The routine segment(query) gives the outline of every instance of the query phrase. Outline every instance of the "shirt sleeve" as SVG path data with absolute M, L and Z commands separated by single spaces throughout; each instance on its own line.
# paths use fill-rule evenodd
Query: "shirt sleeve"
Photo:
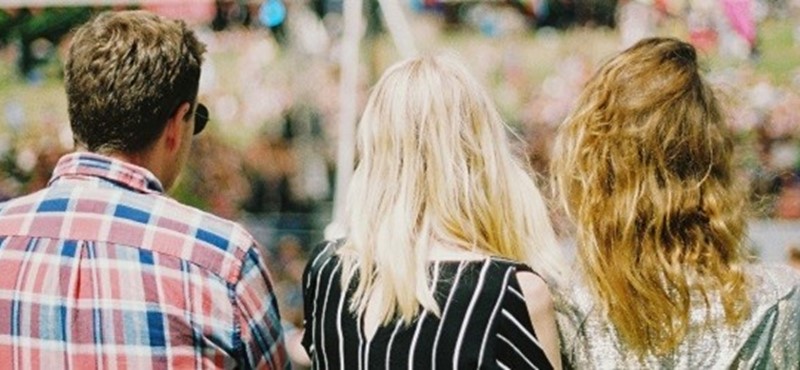
M 239 338 L 237 359 L 241 368 L 266 369 L 289 369 L 290 365 L 287 356 L 279 311 L 273 285 L 264 261 L 258 250 L 258 246 L 254 244 L 249 248 L 242 267 L 240 280 L 236 285 L 233 298 L 234 304 L 238 311 L 238 328 Z

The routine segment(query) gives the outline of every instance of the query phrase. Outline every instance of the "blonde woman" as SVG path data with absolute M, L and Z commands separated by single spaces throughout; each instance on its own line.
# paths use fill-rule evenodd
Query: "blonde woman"
M 374 87 L 359 125 L 358 138 L 359 161 L 350 186 L 346 240 L 324 244 L 312 255 L 304 277 L 306 321 L 304 343 L 316 369 L 440 369 L 469 368 L 498 369 L 560 368 L 553 305 L 543 277 L 559 275 L 554 236 L 542 198 L 529 173 L 509 148 L 507 128 L 480 86 L 459 63 L 448 57 L 425 57 L 407 60 L 391 67 Z
M 569 367 L 597 369 L 677 369 L 797 369 L 800 365 L 800 276 L 786 267 L 770 267 L 749 263 L 744 248 L 746 197 L 734 183 L 731 136 L 714 95 L 699 73 L 695 48 L 684 42 L 667 38 L 644 39 L 607 62 L 587 84 L 574 111 L 559 130 L 552 166 L 554 182 L 569 216 L 575 222 L 580 268 L 576 283 L 567 286 L 557 301 L 558 319 L 564 358 Z

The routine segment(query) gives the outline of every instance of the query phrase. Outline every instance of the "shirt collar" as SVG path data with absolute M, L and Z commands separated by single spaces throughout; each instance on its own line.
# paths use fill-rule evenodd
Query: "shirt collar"
M 62 156 L 56 166 L 49 182 L 49 186 L 62 178 L 78 177 L 84 176 L 101 178 L 121 186 L 127 187 L 135 191 L 146 193 L 165 193 L 162 184 L 149 170 L 120 160 L 94 153 L 82 152 L 77 152 Z

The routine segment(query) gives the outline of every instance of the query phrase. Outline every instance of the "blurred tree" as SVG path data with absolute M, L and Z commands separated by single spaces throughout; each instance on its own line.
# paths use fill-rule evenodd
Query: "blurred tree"
M 0 40 L 4 43 L 18 42 L 20 50 L 20 56 L 17 63 L 19 73 L 26 78 L 30 78 L 32 73 L 39 64 L 46 62 L 49 55 L 43 56 L 34 54 L 32 47 L 35 40 L 44 39 L 55 45 L 75 27 L 87 21 L 93 13 L 92 8 L 86 7 L 56 7 L 54 8 L 21 8 L 12 12 L 2 11 L 0 17 Z

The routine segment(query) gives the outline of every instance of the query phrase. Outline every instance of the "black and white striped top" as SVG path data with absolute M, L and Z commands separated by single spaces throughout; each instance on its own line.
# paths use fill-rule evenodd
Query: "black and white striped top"
M 441 318 L 424 311 L 407 327 L 399 319 L 393 324 L 379 327 L 371 339 L 367 339 L 363 327 L 363 318 L 348 311 L 348 300 L 352 294 L 341 294 L 341 261 L 335 253 L 336 244 L 328 243 L 317 248 L 311 257 L 304 275 L 305 330 L 303 344 L 311 358 L 315 369 L 499 369 L 552 369 L 534 333 L 527 307 L 515 273 L 522 271 L 531 271 L 526 265 L 498 258 L 464 261 L 444 261 L 430 262 L 436 295 L 442 313 Z

